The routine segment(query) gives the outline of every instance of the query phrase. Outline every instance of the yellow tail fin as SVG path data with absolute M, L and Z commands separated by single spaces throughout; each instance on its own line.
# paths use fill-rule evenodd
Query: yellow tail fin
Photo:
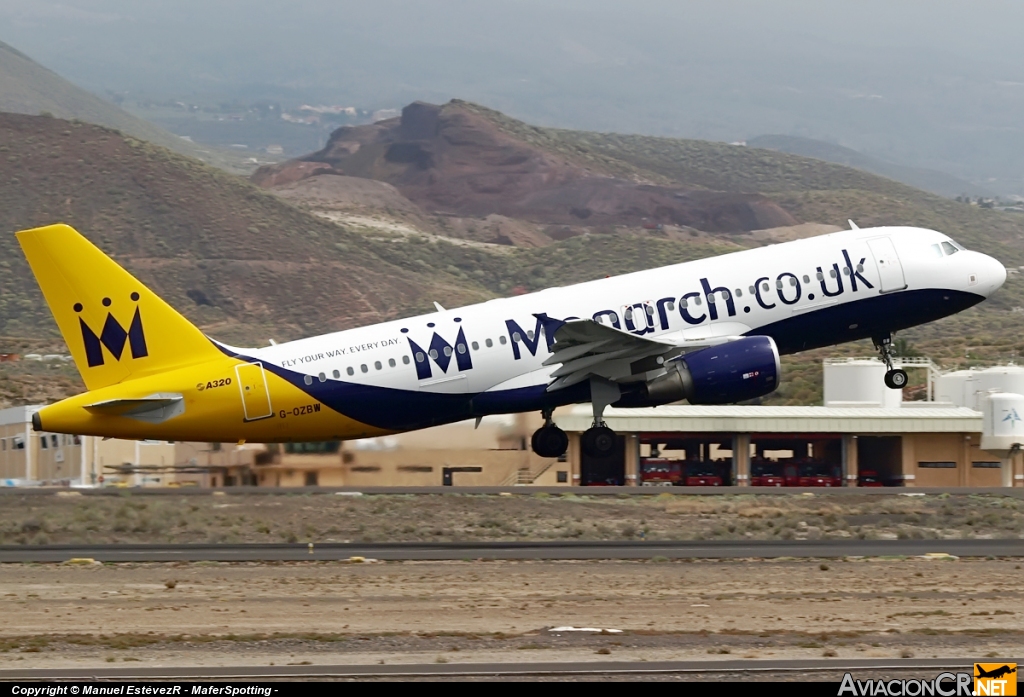
M 60 224 L 18 232 L 17 237 L 87 388 L 91 390 L 216 358 L 223 355 L 202 332 L 70 226 Z

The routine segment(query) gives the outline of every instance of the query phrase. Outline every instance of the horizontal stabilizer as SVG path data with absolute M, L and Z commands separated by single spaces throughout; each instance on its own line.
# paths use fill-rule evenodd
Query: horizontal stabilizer
M 108 416 L 121 416 L 151 423 L 161 423 L 184 413 L 184 399 L 182 394 L 155 394 L 148 397 L 106 400 L 86 406 L 85 409 L 93 413 Z

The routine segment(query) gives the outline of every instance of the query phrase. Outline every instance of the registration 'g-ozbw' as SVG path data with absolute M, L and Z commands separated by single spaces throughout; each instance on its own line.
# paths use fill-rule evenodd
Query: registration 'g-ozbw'
M 236 348 L 208 337 L 71 227 L 54 225 L 16 234 L 89 391 L 41 409 L 32 419 L 36 430 L 136 439 L 273 442 L 355 439 L 412 430 L 487 415 L 538 410 L 547 423 L 532 436 L 533 449 L 551 458 L 566 451 L 567 435 L 550 422 L 553 409 L 564 404 L 592 402 L 594 422 L 580 443 L 591 456 L 610 453 L 616 440 L 601 418 L 605 407 L 646 407 L 684 400 L 694 404 L 726 404 L 760 397 L 778 388 L 781 355 L 871 337 L 889 369 L 884 380 L 894 390 L 906 384 L 906 373 L 891 366 L 892 333 L 948 316 L 982 302 L 1004 283 L 1007 271 L 996 259 L 963 248 L 943 233 L 904 226 L 851 230 L 484 303 L 358 328 L 261 348 Z

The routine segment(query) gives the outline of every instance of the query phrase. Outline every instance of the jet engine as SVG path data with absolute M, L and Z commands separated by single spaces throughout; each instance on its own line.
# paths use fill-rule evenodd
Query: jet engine
M 736 403 L 769 394 L 777 388 L 781 373 L 779 353 L 773 339 L 766 336 L 752 336 L 692 352 L 666 363 L 666 373 L 645 383 L 638 392 L 625 395 L 616 406 L 657 405 L 685 399 L 696 405 L 710 405 Z

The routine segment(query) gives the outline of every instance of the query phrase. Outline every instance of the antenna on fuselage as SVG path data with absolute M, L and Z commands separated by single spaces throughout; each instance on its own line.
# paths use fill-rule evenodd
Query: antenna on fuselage
M 446 311 L 438 302 L 434 301 L 433 303 L 435 307 L 438 312 L 444 312 Z
M 848 222 L 850 226 L 851 230 L 860 230 L 860 229 L 855 222 L 851 219 L 849 219 Z

